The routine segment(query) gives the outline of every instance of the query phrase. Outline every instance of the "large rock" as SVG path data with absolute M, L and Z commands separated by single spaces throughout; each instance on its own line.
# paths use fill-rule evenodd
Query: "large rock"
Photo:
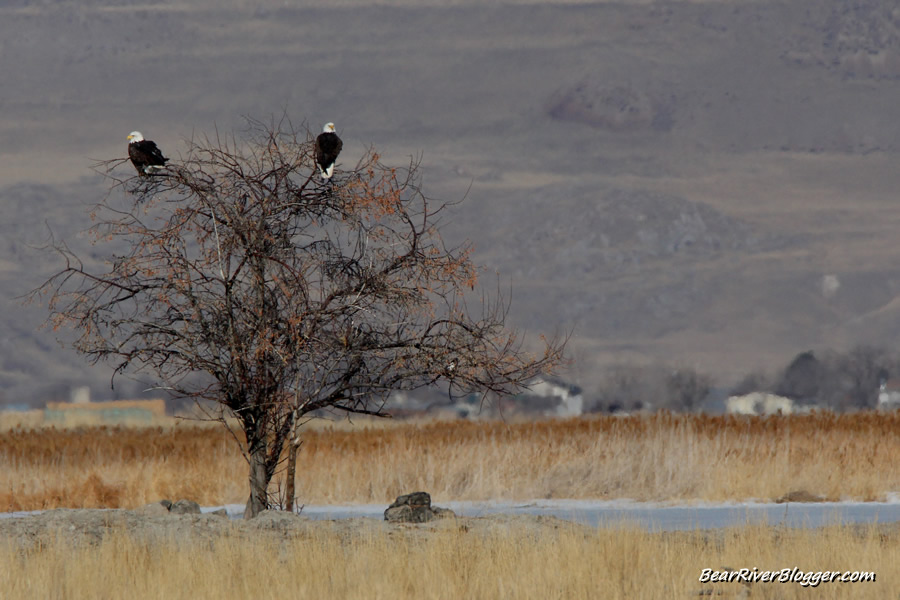
M 415 492 L 413 493 L 399 496 L 384 512 L 384 519 L 389 522 L 402 523 L 422 523 L 430 521 L 436 518 L 455 517 L 455 513 L 448 509 L 431 506 L 431 496 L 426 492 Z

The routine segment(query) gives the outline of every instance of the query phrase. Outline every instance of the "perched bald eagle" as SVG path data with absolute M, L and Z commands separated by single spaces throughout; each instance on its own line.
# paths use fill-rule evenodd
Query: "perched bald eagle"
M 332 177 L 335 162 L 342 148 L 342 141 L 335 132 L 335 128 L 334 123 L 328 122 L 324 127 L 322 133 L 317 136 L 315 143 L 315 149 L 316 161 L 322 172 L 322 178 L 327 181 Z
M 164 168 L 165 164 L 169 159 L 164 157 L 158 147 L 153 141 L 145 140 L 140 131 L 134 131 L 127 136 L 129 142 L 128 147 L 128 154 L 132 163 L 140 175 L 145 176 Z

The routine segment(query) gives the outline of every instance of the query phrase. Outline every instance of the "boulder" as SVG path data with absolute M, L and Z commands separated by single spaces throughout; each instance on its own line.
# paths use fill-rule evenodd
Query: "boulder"
M 431 507 L 431 496 L 425 492 L 415 492 L 400 496 L 384 511 L 384 519 L 389 522 L 398 523 L 423 523 L 438 518 L 456 517 L 452 510 L 436 507 Z
M 431 508 L 431 496 L 426 492 L 415 492 L 408 494 L 399 496 L 389 508 L 404 506 L 409 506 L 415 508 L 423 507 L 427 508 Z

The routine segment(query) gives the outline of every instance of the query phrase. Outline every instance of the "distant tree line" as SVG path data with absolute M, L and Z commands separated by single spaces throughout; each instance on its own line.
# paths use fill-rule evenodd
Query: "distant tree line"
M 767 392 L 790 398 L 796 402 L 838 412 L 876 408 L 879 384 L 893 377 L 900 377 L 900 354 L 881 347 L 860 344 L 846 352 L 828 350 L 818 353 L 807 351 L 799 353 L 784 367 L 773 373 L 755 371 L 747 374 L 726 394 L 739 396 L 755 392 Z M 585 411 L 612 413 L 663 410 L 678 412 L 696 412 L 701 410 L 714 389 L 713 377 L 690 368 L 673 368 L 660 365 L 626 366 L 610 368 L 597 390 L 586 402 Z
M 900 355 L 881 347 L 866 345 L 858 345 L 846 352 L 827 350 L 818 355 L 812 351 L 802 352 L 795 356 L 785 368 L 773 376 L 759 372 L 748 374 L 732 391 L 732 395 L 740 395 L 755 391 L 766 391 L 790 398 L 798 402 L 838 411 L 875 408 L 877 401 L 877 392 L 881 382 L 900 375 Z
M 713 383 L 713 378 L 690 368 L 674 368 L 658 365 L 654 366 L 618 366 L 611 369 L 607 374 L 594 398 L 586 403 L 585 410 L 591 412 L 625 413 L 646 410 L 669 410 L 675 412 L 698 412 L 711 390 Z

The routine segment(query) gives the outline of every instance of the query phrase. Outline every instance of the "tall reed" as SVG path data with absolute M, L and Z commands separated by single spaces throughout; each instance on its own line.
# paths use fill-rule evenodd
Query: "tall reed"
M 677 501 L 772 500 L 799 488 L 828 499 L 883 500 L 900 489 L 896 457 L 900 455 L 900 413 L 863 413 L 843 415 L 822 414 L 760 418 L 660 414 L 620 418 L 604 417 L 514 423 L 465 421 L 397 424 L 393 426 L 318 427 L 305 430 L 298 463 L 297 492 L 301 503 L 383 503 L 409 491 L 428 490 L 437 501 L 462 500 L 556 498 L 632 499 L 646 501 Z M 0 510 L 25 510 L 58 507 L 132 507 L 164 498 L 191 498 L 203 504 L 239 503 L 247 499 L 247 467 L 233 438 L 220 428 L 182 426 L 138 428 L 14 429 L 0 433 Z

